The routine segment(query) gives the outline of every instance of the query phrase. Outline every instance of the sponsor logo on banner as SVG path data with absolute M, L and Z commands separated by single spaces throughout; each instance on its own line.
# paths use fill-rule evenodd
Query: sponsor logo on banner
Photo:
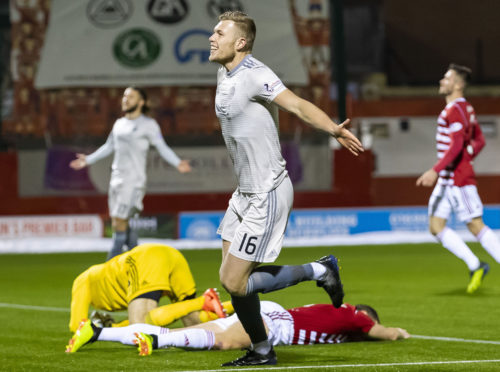
M 206 63 L 209 53 L 209 38 L 216 23 L 218 15 L 227 10 L 243 10 L 258 19 L 259 34 L 264 36 L 255 45 L 255 53 L 288 85 L 307 84 L 308 78 L 295 31 L 289 0 L 139 0 L 51 0 L 50 22 L 44 37 L 42 54 L 36 73 L 35 87 L 43 89 L 63 87 L 116 86 L 140 85 L 145 86 L 215 86 L 218 64 Z M 285 53 L 276 53 L 276 45 L 280 46 Z M 131 33 L 131 29 L 142 31 Z M 270 2 L 273 11 L 269 12 Z
M 120 26 L 128 20 L 132 14 L 133 10 L 132 3 L 130 0 L 91 0 L 87 6 L 87 16 L 91 23 L 100 28 L 112 28 Z
M 202 240 L 211 240 L 216 234 L 218 226 L 214 222 L 210 220 L 200 220 L 192 223 L 187 230 L 186 234 L 189 239 Z
M 215 240 L 221 238 L 216 234 L 225 212 L 217 212 L 183 212 L 179 214 L 179 238 L 198 240 Z
M 217 18 L 221 14 L 227 11 L 244 11 L 244 8 L 239 0 L 210 0 L 207 4 L 207 10 L 209 15 L 213 18 Z
M 180 22 L 185 19 L 189 12 L 189 8 L 187 2 L 184 0 L 149 0 L 147 7 L 147 11 L 150 17 L 155 21 L 160 23 L 169 24 L 174 24 Z
M 134 28 L 121 33 L 116 39 L 113 44 L 113 53 L 117 61 L 124 66 L 134 68 L 140 68 L 145 67 L 151 64 L 157 59 L 161 52 L 161 44 L 160 39 L 156 34 L 149 30 L 144 28 Z
M 211 51 L 207 47 L 208 38 L 213 34 L 207 30 L 199 29 L 192 29 L 180 35 L 180 37 L 176 40 L 174 50 L 176 59 L 181 63 L 187 63 L 193 61 L 198 56 L 200 63 L 207 63 Z
M 19 238 L 42 237 L 102 237 L 103 231 L 103 224 L 101 218 L 97 215 L 75 215 L 71 216 L 62 216 L 10 217 L 0 217 L 0 238 Z

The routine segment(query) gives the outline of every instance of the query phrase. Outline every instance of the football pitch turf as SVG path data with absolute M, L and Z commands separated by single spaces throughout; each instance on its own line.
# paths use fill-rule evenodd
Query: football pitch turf
M 355 371 L 500 371 L 500 340 L 499 327 L 500 289 L 500 266 L 476 244 L 470 244 L 480 258 L 490 263 L 491 269 L 480 289 L 473 296 L 465 293 L 468 277 L 466 266 L 437 244 L 330 247 L 284 248 L 276 264 L 299 264 L 314 260 L 331 252 L 340 258 L 341 274 L 346 294 L 344 302 L 369 304 L 378 311 L 382 324 L 404 328 L 414 335 L 427 336 L 399 341 L 349 343 L 332 345 L 277 346 L 278 365 L 270 368 L 252 368 L 258 370 L 287 370 L 310 371 L 332 370 Z M 136 348 L 109 342 L 99 342 L 85 346 L 74 354 L 63 353 L 70 335 L 68 327 L 72 280 L 82 271 L 105 258 L 105 253 L 0 255 L 0 370 L 11 371 L 191 371 L 198 370 L 227 371 L 243 369 L 221 368 L 220 364 L 242 355 L 242 351 L 187 351 L 176 348 L 157 350 L 149 357 L 139 357 Z M 184 250 L 184 254 L 190 265 L 200 293 L 209 287 L 219 287 L 218 272 L 220 261 L 220 250 Z M 263 295 L 260 299 L 276 301 L 287 308 L 313 303 L 328 303 L 328 295 L 311 281 L 283 290 Z M 226 292 L 220 289 L 221 300 L 230 299 Z M 127 313 L 121 311 L 115 318 L 124 319 Z

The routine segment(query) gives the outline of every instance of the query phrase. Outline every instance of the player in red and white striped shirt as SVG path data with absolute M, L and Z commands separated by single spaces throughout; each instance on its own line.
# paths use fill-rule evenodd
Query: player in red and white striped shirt
M 330 304 L 320 304 L 303 306 L 287 310 L 277 303 L 269 301 L 261 301 L 261 316 L 265 325 L 266 334 L 271 345 L 301 345 L 330 344 L 368 340 L 392 340 L 405 339 L 411 337 L 406 330 L 400 328 L 386 327 L 380 324 L 377 312 L 369 306 L 344 304 L 337 308 Z M 188 327 L 168 329 L 147 324 L 135 324 L 124 327 L 117 327 L 99 328 L 89 322 L 86 333 L 88 341 L 80 346 L 97 341 L 109 341 L 120 342 L 127 345 L 137 345 L 141 356 L 152 354 L 153 349 L 161 348 L 176 347 L 200 349 L 215 349 L 222 350 L 248 348 L 252 345 L 249 337 L 235 313 L 231 316 Z
M 393 340 L 409 338 L 409 334 L 406 330 L 399 328 L 386 327 L 380 324 L 378 316 L 374 309 L 366 305 L 357 305 L 343 304 L 339 309 L 330 304 L 322 304 L 310 305 L 286 310 L 278 304 L 270 301 L 261 301 L 261 315 L 264 322 L 269 342 L 274 346 L 283 345 L 295 345 L 332 344 L 346 342 L 369 340 Z M 251 342 L 236 314 L 229 317 L 181 329 L 171 329 L 169 333 L 159 332 L 139 333 L 140 325 L 136 325 L 135 340 L 141 355 L 150 355 L 153 349 L 171 347 L 170 346 L 201 349 L 216 349 L 223 350 L 247 348 L 251 346 Z M 109 332 L 115 332 L 116 327 Z
M 489 265 L 484 262 L 480 262 L 456 232 L 446 226 L 447 221 L 451 213 L 455 212 L 459 220 L 465 222 L 468 228 L 486 250 L 500 264 L 500 242 L 490 228 L 484 224 L 482 217 L 483 211 L 483 206 L 476 187 L 476 180 L 473 168 L 473 160 L 486 144 L 473 107 L 464 99 L 464 89 L 471 73 L 469 68 L 455 64 L 451 64 L 444 76 L 440 81 L 439 93 L 445 97 L 447 105 L 439 116 L 436 136 L 438 160 L 435 165 L 420 176 L 416 182 L 417 186 L 431 186 L 437 182 L 429 201 L 429 225 L 431 233 L 451 252 L 466 263 L 470 271 L 470 280 L 467 290 L 468 294 L 475 292 L 481 284 L 484 277 L 489 270 Z

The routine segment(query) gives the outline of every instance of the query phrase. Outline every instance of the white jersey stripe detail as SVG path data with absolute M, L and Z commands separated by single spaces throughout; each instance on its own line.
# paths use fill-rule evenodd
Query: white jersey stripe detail
M 274 189 L 268 193 L 268 214 L 267 216 L 268 222 L 266 225 L 266 230 L 263 237 L 256 256 L 257 260 L 262 259 L 264 256 L 269 242 L 272 236 L 272 233 L 274 228 L 276 212 L 276 190 Z
M 445 134 L 449 134 L 450 133 L 450 129 L 445 127 L 438 126 L 437 128 L 437 132 Z
M 318 341 L 318 343 L 325 343 L 325 338 L 329 335 L 326 333 L 322 333 Z
M 438 134 L 436 137 L 437 141 L 439 141 L 449 143 L 451 142 L 451 138 L 448 136 L 446 136 Z
M 311 331 L 310 335 L 310 339 L 309 344 L 314 344 L 316 340 L 317 332 L 315 331 Z
M 306 337 L 306 330 L 301 329 L 300 331 L 299 329 L 299 335 L 298 339 L 297 344 L 299 344 L 303 345 Z

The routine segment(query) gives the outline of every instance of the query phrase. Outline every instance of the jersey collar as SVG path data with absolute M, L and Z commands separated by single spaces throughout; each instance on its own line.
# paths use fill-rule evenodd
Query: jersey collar
M 237 66 L 230 71 L 227 71 L 227 76 L 230 77 L 234 76 L 235 74 L 240 68 L 242 66 L 252 57 L 252 54 L 247 54 Z
M 446 105 L 446 108 L 448 108 L 455 104 L 455 103 L 460 102 L 464 102 L 466 101 L 464 97 L 459 97 L 454 100 L 450 102 Z

